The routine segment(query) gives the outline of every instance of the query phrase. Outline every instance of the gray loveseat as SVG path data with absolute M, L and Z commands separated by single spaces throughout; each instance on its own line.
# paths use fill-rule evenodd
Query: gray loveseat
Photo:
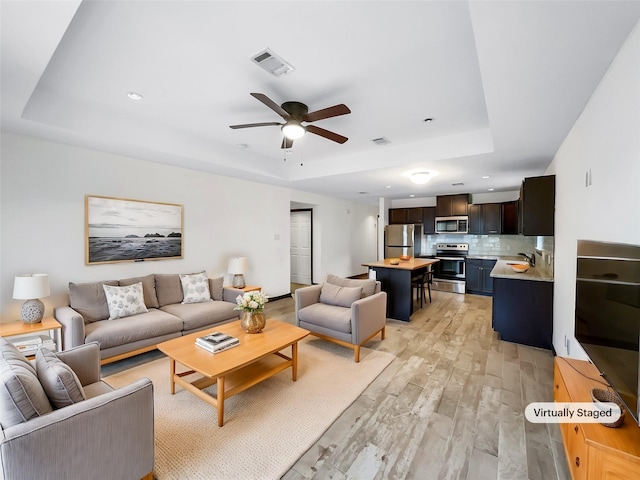
M 119 478 L 153 480 L 154 452 L 154 418 L 153 383 L 147 378 L 143 378 L 116 390 L 100 380 L 100 359 L 98 346 L 94 343 L 86 344 L 67 351 L 55 353 L 42 349 L 37 353 L 35 362 L 31 363 L 9 342 L 0 337 L 0 474 L 0 480 Z
M 208 279 L 204 275 L 208 288 L 207 298 L 193 303 L 184 303 L 184 289 L 181 277 L 187 277 L 176 274 L 151 274 L 141 277 L 81 284 L 69 283 L 69 306 L 54 308 L 54 316 L 61 324 L 64 350 L 89 342 L 97 342 L 100 347 L 101 364 L 105 364 L 151 350 L 164 341 L 238 319 L 241 313 L 235 309 L 235 298 L 244 291 L 223 286 L 223 278 Z M 110 319 L 110 309 L 103 285 L 110 287 L 132 287 L 141 282 L 145 312 L 118 318 Z

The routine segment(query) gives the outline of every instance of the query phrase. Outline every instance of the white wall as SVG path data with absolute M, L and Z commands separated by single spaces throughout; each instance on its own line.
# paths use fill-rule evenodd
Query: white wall
M 322 283 L 328 274 L 333 274 L 341 276 L 350 276 L 367 272 L 366 267 L 362 267 L 362 262 L 369 262 L 376 259 L 376 245 L 377 207 L 338 199 L 330 198 L 297 190 L 290 190 L 292 205 L 299 208 L 312 208 L 313 230 L 313 283 Z
M 12 299 L 13 279 L 16 274 L 42 272 L 50 275 L 51 296 L 43 300 L 50 316 L 53 306 L 65 304 L 68 281 L 83 282 L 131 277 L 151 273 L 183 273 L 205 269 L 210 276 L 225 275 L 229 256 L 247 256 L 250 270 L 245 275 L 247 283 L 261 285 L 269 296 L 289 294 L 290 267 L 289 254 L 290 202 L 306 195 L 288 189 L 149 162 L 68 145 L 2 132 L 0 156 L 0 196 L 1 200 L 0 235 L 0 313 L 3 322 L 19 318 L 20 301 Z M 88 266 L 84 264 L 84 198 L 86 194 L 100 195 L 180 204 L 184 205 L 184 259 L 94 265 Z M 375 235 L 367 236 L 364 226 L 372 214 L 374 219 L 377 209 L 321 196 L 313 196 L 315 219 L 321 222 L 322 239 L 318 247 L 322 264 L 315 271 L 351 275 L 363 271 L 358 263 L 375 257 Z
M 636 244 L 640 243 L 640 22 L 633 30 L 579 118 L 561 146 L 547 172 L 556 174 L 554 331 L 553 344 L 558 354 L 586 358 L 574 338 L 574 314 L 577 240 L 581 239 Z M 592 185 L 585 187 L 585 172 L 591 169 Z M 569 352 L 564 344 L 565 334 L 569 340 Z

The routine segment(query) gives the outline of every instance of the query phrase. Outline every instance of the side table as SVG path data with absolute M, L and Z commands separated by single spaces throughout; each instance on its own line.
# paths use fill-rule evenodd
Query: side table
M 45 317 L 40 323 L 32 324 L 28 324 L 21 321 L 16 321 L 5 323 L 0 323 L 0 337 L 9 337 L 21 335 L 35 334 L 40 332 L 49 331 L 55 342 L 57 351 L 61 351 L 62 347 L 61 325 L 54 317 Z
M 261 291 L 263 289 L 259 286 L 244 286 L 246 287 L 239 289 L 245 292 L 257 291 Z

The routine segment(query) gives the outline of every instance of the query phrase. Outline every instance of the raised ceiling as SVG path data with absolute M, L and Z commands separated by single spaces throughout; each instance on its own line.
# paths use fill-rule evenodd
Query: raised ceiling
M 632 1 L 469 1 L 316 1 L 271 2 L 219 1 L 87 1 L 25 2 L 1 1 L 1 93 L 3 130 L 188 168 L 238 177 L 346 199 L 375 203 L 379 197 L 402 198 L 452 193 L 517 190 L 522 177 L 542 174 L 640 16 L 640 2 Z M 248 93 L 264 93 L 277 103 L 300 100 L 312 111 L 343 102 L 353 113 L 315 123 L 350 138 L 343 146 L 308 133 L 288 154 L 280 148 L 282 135 L 278 126 L 233 130 L 228 125 L 282 120 L 273 112 Z M 267 46 L 296 69 L 279 77 L 271 76 L 250 60 Z M 412 185 L 407 174 L 417 170 L 433 172 L 433 180 L 425 185 Z M 127 97 L 129 90 L 144 96 L 139 102 Z M 371 140 L 383 137 L 391 142 L 380 147 Z

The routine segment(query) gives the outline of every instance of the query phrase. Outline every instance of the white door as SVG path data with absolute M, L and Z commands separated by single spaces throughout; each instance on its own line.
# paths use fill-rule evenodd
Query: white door
M 292 211 L 290 214 L 290 239 L 291 245 L 290 249 L 291 283 L 308 284 L 312 284 L 311 275 L 311 211 Z

